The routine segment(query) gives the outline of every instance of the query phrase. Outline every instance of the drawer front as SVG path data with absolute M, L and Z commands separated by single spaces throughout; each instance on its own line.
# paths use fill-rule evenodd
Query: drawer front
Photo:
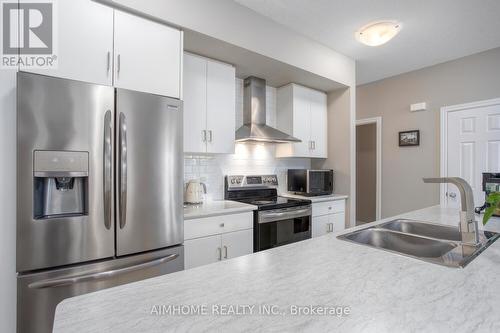
M 213 235 L 220 234 L 253 228 L 253 212 L 248 212 L 244 213 L 207 217 L 198 219 L 186 220 L 184 223 L 184 238 L 185 240 Z
M 315 203 L 312 204 L 312 216 L 319 216 L 331 214 L 336 213 L 340 213 L 345 211 L 345 200 L 336 200 L 334 201 Z

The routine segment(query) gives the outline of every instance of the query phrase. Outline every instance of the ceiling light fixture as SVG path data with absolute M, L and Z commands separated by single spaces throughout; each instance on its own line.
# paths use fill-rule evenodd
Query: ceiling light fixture
M 365 26 L 358 30 L 355 34 L 356 39 L 360 42 L 366 45 L 371 46 L 378 46 L 386 43 L 396 36 L 402 28 L 402 23 L 395 21 L 376 21 L 378 22 L 373 22 Z

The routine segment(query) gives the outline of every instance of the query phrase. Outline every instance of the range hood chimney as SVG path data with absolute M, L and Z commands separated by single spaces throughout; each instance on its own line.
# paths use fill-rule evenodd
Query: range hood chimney
M 266 125 L 266 81 L 263 79 L 251 76 L 244 80 L 243 126 L 236 131 L 236 142 L 242 142 L 253 141 L 275 143 L 279 143 L 302 142 L 300 140 L 276 129 Z

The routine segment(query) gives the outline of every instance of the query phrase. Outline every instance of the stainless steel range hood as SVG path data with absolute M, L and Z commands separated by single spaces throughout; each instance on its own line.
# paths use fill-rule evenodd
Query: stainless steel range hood
M 255 77 L 249 77 L 244 80 L 244 94 L 243 117 L 244 125 L 236 131 L 236 142 L 256 141 L 261 142 L 279 143 L 302 142 L 299 139 L 266 125 L 266 81 L 263 79 Z

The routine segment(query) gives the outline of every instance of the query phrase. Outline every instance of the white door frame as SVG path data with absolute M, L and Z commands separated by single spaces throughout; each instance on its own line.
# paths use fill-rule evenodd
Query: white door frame
M 500 98 L 485 100 L 462 104 L 441 107 L 440 112 L 440 177 L 447 177 L 447 168 L 448 164 L 447 157 L 447 147 L 448 139 L 447 141 L 448 123 L 448 114 L 452 112 L 489 106 L 500 105 Z M 443 208 L 447 206 L 446 193 L 446 184 L 440 184 L 440 204 Z
M 374 117 L 372 118 L 368 118 L 356 120 L 356 127 L 361 125 L 372 124 L 376 124 L 376 166 L 377 170 L 376 175 L 376 220 L 380 220 L 381 218 L 382 192 L 381 187 L 382 189 L 382 117 Z M 357 149 L 356 152 L 357 155 Z

